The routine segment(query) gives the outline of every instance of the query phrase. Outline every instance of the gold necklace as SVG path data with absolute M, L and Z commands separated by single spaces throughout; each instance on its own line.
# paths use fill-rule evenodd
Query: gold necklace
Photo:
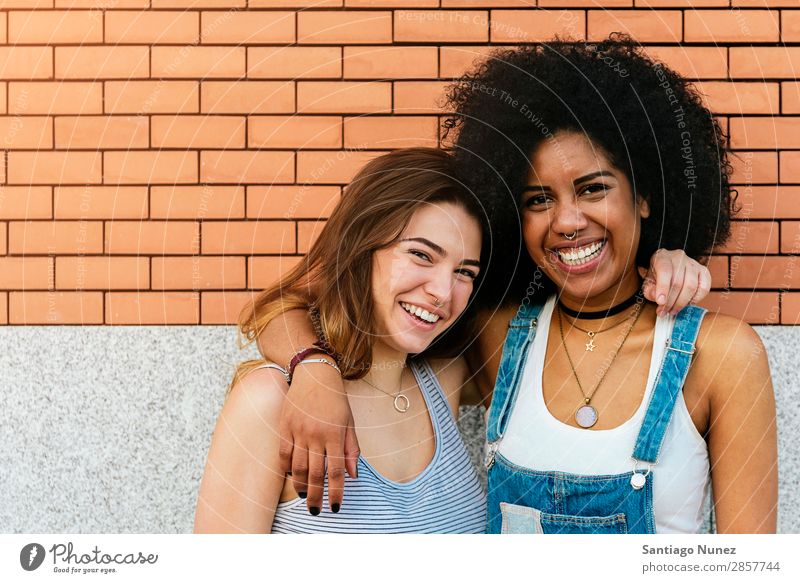
M 587 334 L 589 339 L 585 345 L 585 351 L 589 351 L 593 352 L 594 348 L 599 347 L 594 343 L 594 339 L 597 334 L 605 332 L 614 328 L 634 317 L 641 309 L 641 303 L 637 303 L 632 313 L 622 320 L 605 328 L 595 331 L 586 330 L 576 325 L 574 321 L 570 324 L 572 328 L 576 329 Z M 561 311 L 559 307 L 559 315 Z
M 558 311 L 559 323 L 559 328 L 562 344 L 573 374 L 581 392 L 584 398 L 584 404 L 576 410 L 575 417 L 575 421 L 580 427 L 588 429 L 595 425 L 598 419 L 598 413 L 596 409 L 590 405 L 591 400 L 603 381 L 622 348 L 632 330 L 636 324 L 642 311 L 641 309 L 637 309 L 633 322 L 626 332 L 624 337 L 598 382 L 588 395 L 586 393 L 581 383 L 566 345 L 563 329 L 563 321 L 560 308 Z
M 375 389 L 394 399 L 393 405 L 396 411 L 400 413 L 404 413 L 408 411 L 410 407 L 410 401 L 402 392 L 402 388 L 395 396 L 378 387 L 364 377 L 362 377 L 362 380 Z

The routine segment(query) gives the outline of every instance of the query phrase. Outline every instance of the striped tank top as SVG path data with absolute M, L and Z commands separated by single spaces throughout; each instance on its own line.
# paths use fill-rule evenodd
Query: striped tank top
M 358 460 L 358 478 L 345 477 L 345 496 L 339 513 L 333 514 L 329 509 L 326 478 L 321 515 L 314 517 L 307 512 L 305 500 L 299 498 L 281 503 L 277 507 L 272 527 L 272 533 L 483 533 L 485 528 L 486 499 L 442 389 L 430 366 L 425 361 L 410 361 L 410 366 L 424 397 L 431 419 L 436 443 L 433 458 L 427 467 L 413 481 L 400 483 L 387 479 L 376 471 L 362 455 Z

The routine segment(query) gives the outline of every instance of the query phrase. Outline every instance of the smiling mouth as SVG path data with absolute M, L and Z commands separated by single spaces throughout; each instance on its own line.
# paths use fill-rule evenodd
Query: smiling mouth
M 600 240 L 580 248 L 560 249 L 550 250 L 551 254 L 557 255 L 558 259 L 567 266 L 580 266 L 593 260 L 599 256 L 606 244 L 606 240 Z
M 426 310 L 418 306 L 404 302 L 400 302 L 401 307 L 407 312 L 413 316 L 427 323 L 436 323 L 440 318 L 440 316 L 435 314 L 430 313 Z

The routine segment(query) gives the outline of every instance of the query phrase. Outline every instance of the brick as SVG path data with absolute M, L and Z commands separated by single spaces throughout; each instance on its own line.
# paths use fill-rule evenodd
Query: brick
M 343 0 L 249 0 L 248 6 L 251 8 L 318 8 L 339 7 L 343 6 Z
M 18 152 L 10 151 L 8 155 L 7 163 L 8 171 L 8 183 L 13 184 L 88 184 L 101 182 L 101 157 L 99 152 L 53 152 L 49 151 L 27 152 Z
M 326 223 L 325 221 L 302 221 L 298 223 L 298 253 L 307 253 L 321 233 Z
M 343 75 L 345 79 L 369 79 L 384 78 L 399 79 L 422 78 L 436 78 L 438 74 L 438 49 L 432 46 L 414 47 L 388 47 L 372 46 L 370 47 L 345 47 L 343 57 Z
M 327 44 L 367 44 L 392 43 L 392 13 L 387 11 L 349 11 L 341 12 L 319 11 L 301 11 L 297 13 L 298 22 L 297 39 L 299 43 L 312 44 L 316 43 Z
M 201 116 L 152 116 L 152 148 L 245 148 L 245 130 L 246 122 L 245 117 L 199 115 Z
M 147 218 L 148 208 L 148 195 L 146 186 L 77 186 L 73 187 L 56 187 L 54 191 L 54 215 L 56 219 L 142 219 Z
M 797 289 L 800 285 L 800 269 L 798 269 L 796 258 L 775 256 L 731 256 L 731 286 L 738 288 L 790 288 Z
M 800 255 L 800 222 L 796 221 L 783 221 L 781 228 L 781 239 L 780 252 L 787 254 Z
M 79 117 L 58 117 L 55 121 L 55 142 L 57 148 L 67 149 L 144 148 L 148 147 L 149 119 L 143 116 L 83 116 Z
M 495 7 L 509 7 L 528 8 L 538 6 L 544 6 L 545 0 L 529 0 L 528 0 L 441 0 L 441 5 L 443 8 L 456 7 L 486 7 L 490 8 Z M 573 5 L 577 3 L 573 0 L 570 0 Z M 415 0 L 414 5 L 421 3 Z M 628 2 L 632 2 L 632 0 L 625 0 Z
M 777 292 L 743 292 L 730 291 L 726 292 L 711 292 L 704 301 L 698 304 L 713 312 L 720 312 L 741 319 L 750 324 L 776 324 L 779 317 L 779 300 Z
M 103 22 L 102 13 L 95 11 L 17 11 L 9 13 L 8 24 L 8 42 L 15 45 L 34 44 L 44 44 L 51 45 L 63 43 L 103 43 Z
M 733 7 L 756 7 L 760 8 L 769 7 L 796 7 L 797 3 L 795 0 L 730 0 Z
M 87 46 L 75 47 L 55 47 L 55 74 L 58 79 L 86 79 L 93 80 L 109 78 L 123 79 L 144 78 L 149 76 L 150 48 L 138 46 Z
M 399 10 L 394 12 L 394 42 L 487 42 L 489 37 L 488 24 L 488 11 L 463 11 L 449 10 L 427 11 Z
M 179 257 L 153 258 L 152 272 L 153 276 L 152 289 L 180 290 L 221 289 L 242 289 L 246 288 L 245 257 L 219 257 L 195 256 L 193 257 Z
M 296 249 L 295 232 L 295 223 L 291 221 L 233 221 L 221 222 L 210 221 L 202 223 L 202 254 L 243 254 L 294 253 Z
M 775 83 L 763 83 L 727 82 L 708 81 L 695 84 L 700 92 L 701 92 L 708 107 L 717 114 L 777 114 L 779 110 L 780 94 L 779 85 Z
M 285 276 L 301 261 L 301 257 L 293 256 L 258 256 L 258 257 L 248 257 L 248 277 L 249 287 L 252 289 L 264 290 L 278 283 Z
M 251 291 L 235 292 L 227 291 L 229 292 L 203 292 L 201 295 L 201 324 L 206 325 L 221 325 L 219 324 L 231 325 L 236 324 L 243 309 L 254 301 L 258 294 Z
M 733 173 L 731 177 L 731 182 L 737 184 L 768 184 L 777 182 L 778 178 L 778 157 L 776 152 L 755 152 L 745 151 L 743 152 L 734 152 L 730 159 L 731 164 L 733 167 Z
M 413 7 L 417 8 L 438 7 L 440 0 L 344 0 L 344 5 L 349 8 L 374 8 L 378 7 L 395 8 L 404 8 Z M 535 0 L 527 0 L 531 2 L 535 4 Z M 496 0 L 499 2 L 508 1 L 506 0 Z
M 102 292 L 25 292 L 23 293 L 9 293 L 9 319 L 11 324 L 26 325 L 55 325 L 59 324 L 94 325 L 103 323 L 103 301 Z
M 780 28 L 779 15 L 777 11 L 762 10 L 686 10 L 685 15 L 685 42 L 745 43 L 760 42 L 778 42 L 780 34 Z
M 800 65 L 800 47 L 768 47 L 730 47 L 730 78 L 748 78 L 761 79 L 775 77 L 784 77 L 793 80 Z
M 436 114 L 444 112 L 445 91 L 449 83 L 445 82 L 399 82 L 394 84 L 394 114 Z
M 4 293 L 0 293 L 0 324 L 4 325 L 8 323 L 8 294 Z
M 94 10 L 101 10 L 147 8 L 151 5 L 149 0 L 55 0 L 55 8 L 62 8 L 70 9 L 79 8 L 86 8 Z
M 630 35 L 641 42 L 678 42 L 682 40 L 682 17 L 680 11 L 661 10 L 657 11 L 645 10 L 636 11 L 628 10 L 611 11 L 589 10 L 587 18 L 588 40 L 600 41 L 608 37 L 611 33 L 620 32 Z
M 197 152 L 189 151 L 127 151 L 123 152 L 107 151 L 104 155 L 104 183 L 111 184 L 196 183 L 198 179 L 197 164 Z
M 150 267 L 148 258 L 132 257 L 66 257 L 56 257 L 55 268 L 56 289 L 92 290 L 147 289 L 150 284 Z
M 295 106 L 295 94 L 294 83 L 288 82 L 242 81 L 238 82 L 206 82 L 202 83 L 201 91 L 202 113 L 241 113 L 250 114 L 293 113 Z
M 52 188 L 48 186 L 22 186 L 18 187 L 10 186 L 0 186 L 0 220 L 17 220 L 48 219 L 52 218 Z
M 195 81 L 107 81 L 105 85 L 105 113 L 116 114 L 134 113 L 139 115 L 169 113 L 199 113 L 199 83 Z
M 248 121 L 248 148 L 342 148 L 342 118 L 335 116 L 251 116 Z
M 0 255 L 7 255 L 7 223 L 0 223 Z M 0 312 L 2 311 L 0 308 Z M 0 313 L 0 317 L 2 314 Z
M 152 51 L 152 76 L 163 78 L 235 78 L 244 76 L 246 72 L 246 52 L 244 47 L 208 46 L 187 45 L 182 47 L 153 46 Z
M 166 254 L 189 255 L 197 253 L 200 244 L 198 223 L 177 221 L 114 221 L 106 224 L 105 234 L 104 253 L 110 254 L 162 255 Z
M 200 171 L 201 175 L 201 181 L 211 183 L 217 182 L 241 184 L 256 183 L 290 183 L 294 181 L 294 153 L 281 151 L 203 151 L 201 155 Z
M 756 117 L 734 118 L 730 120 L 731 147 L 737 149 L 775 148 L 779 147 L 800 147 L 800 117 L 784 117 L 779 118 L 771 117 Z
M 433 116 L 421 117 L 412 117 L 364 117 L 344 118 L 344 147 L 366 149 L 389 149 L 421 146 L 436 147 L 438 139 L 438 117 Z
M 341 188 L 337 186 L 251 186 L 247 188 L 247 217 L 265 219 L 327 218 L 339 201 Z
M 52 118 L 27 116 L 23 117 L 0 117 L 0 141 L 5 149 L 20 148 L 48 149 L 53 147 Z
M 783 82 L 781 85 L 782 113 L 800 113 L 800 83 L 796 82 Z
M 794 10 L 785 10 L 781 12 L 781 41 L 786 42 L 795 42 L 800 41 L 800 11 Z M 794 7 L 797 8 L 798 4 L 796 3 Z
M 298 153 L 297 166 L 297 181 L 309 184 L 346 184 L 350 182 L 355 174 L 368 162 L 385 152 L 365 151 L 302 151 Z
M 141 11 L 112 11 L 105 12 L 105 42 L 111 44 L 157 44 L 196 43 L 199 39 L 199 16 L 197 12 Z
M 0 79 L 42 79 L 53 78 L 53 49 L 48 46 L 37 47 L 11 46 L 9 47 L 0 47 Z
M 155 186 L 151 188 L 151 219 L 203 219 L 220 218 L 225 219 L 244 218 L 245 196 L 245 190 L 243 186 L 204 185 L 198 186 Z
M 800 187 L 769 185 L 771 186 L 746 186 L 736 186 L 739 196 L 737 203 L 742 209 L 737 216 L 756 219 L 793 218 L 800 218 Z
M 783 293 L 781 303 L 781 324 L 788 325 L 795 325 L 800 324 L 800 293 Z
M 467 72 L 474 70 L 477 64 L 484 61 L 491 52 L 497 50 L 497 46 L 442 46 L 440 49 L 440 77 L 445 78 L 456 78 L 461 76 Z
M 247 0 L 151 0 L 151 7 L 156 9 L 167 8 L 190 8 L 194 9 L 209 8 L 245 8 Z M 252 0 L 250 1 L 251 7 L 253 6 Z
M 689 8 L 712 7 L 728 7 L 730 4 L 730 0 L 635 0 L 635 7 L 652 8 Z
M 731 235 L 728 242 L 721 248 L 714 252 L 735 254 L 750 253 L 766 254 L 771 253 L 778 253 L 779 230 L 777 222 L 767 221 L 736 220 L 731 223 Z
M 342 73 L 342 49 L 338 47 L 248 47 L 248 66 L 247 77 L 252 78 L 283 79 L 330 78 L 340 78 Z
M 800 183 L 800 151 L 786 151 L 784 152 L 780 152 L 779 160 L 780 166 L 780 183 Z
M 297 87 L 298 113 L 388 113 L 391 109 L 391 84 L 379 82 L 299 82 Z
M 0 113 L 7 114 L 7 88 L 8 84 L 4 82 L 0 82 Z
M 515 43 L 545 41 L 557 36 L 561 37 L 567 40 L 585 40 L 586 24 L 586 16 L 584 11 L 566 10 L 491 10 L 490 38 L 491 42 L 502 42 Z
M 50 289 L 54 283 L 53 268 L 54 262 L 52 257 L 0 257 L 0 289 L 9 290 L 40 289 Z
M 23 9 L 46 8 L 53 8 L 54 6 L 53 0 L 0 0 L 0 9 L 18 8 Z
M 192 292 L 110 292 L 106 294 L 105 317 L 106 324 L 119 325 L 160 325 L 195 324 L 199 323 L 199 294 Z
M 711 288 L 724 288 L 728 287 L 729 269 L 729 258 L 726 256 L 710 256 L 706 265 L 711 275 L 712 281 Z
M 249 11 L 236 13 L 231 11 L 221 12 L 202 12 L 202 43 L 225 44 L 280 43 L 295 43 L 295 12 L 257 12 Z
M 678 47 L 648 47 L 647 52 L 652 58 L 661 61 L 667 66 L 681 75 L 690 79 L 714 79 L 727 77 L 728 69 L 727 47 L 692 47 L 680 46 Z
M 9 223 L 8 235 L 9 243 L 9 253 L 16 254 L 102 253 L 103 223 L 93 221 L 21 221 Z
M 8 108 L 10 114 L 94 114 L 101 113 L 103 96 L 101 83 L 68 82 L 38 82 L 34 83 L 16 82 L 8 83 Z

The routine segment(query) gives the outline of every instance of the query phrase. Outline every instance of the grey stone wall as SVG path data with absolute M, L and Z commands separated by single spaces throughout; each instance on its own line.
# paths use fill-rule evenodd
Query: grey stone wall
M 234 328 L 228 327 L 0 327 L 0 382 L 4 397 L 0 419 L 0 533 L 187 533 L 192 529 L 196 495 L 215 418 L 221 406 L 225 390 L 236 363 L 249 355 L 236 349 Z M 780 480 L 779 532 L 800 533 L 800 408 L 800 379 L 794 347 L 800 340 L 800 328 L 758 328 L 768 348 L 778 404 Z M 482 409 L 463 409 L 460 424 L 477 462 L 482 449 L 483 427 Z

